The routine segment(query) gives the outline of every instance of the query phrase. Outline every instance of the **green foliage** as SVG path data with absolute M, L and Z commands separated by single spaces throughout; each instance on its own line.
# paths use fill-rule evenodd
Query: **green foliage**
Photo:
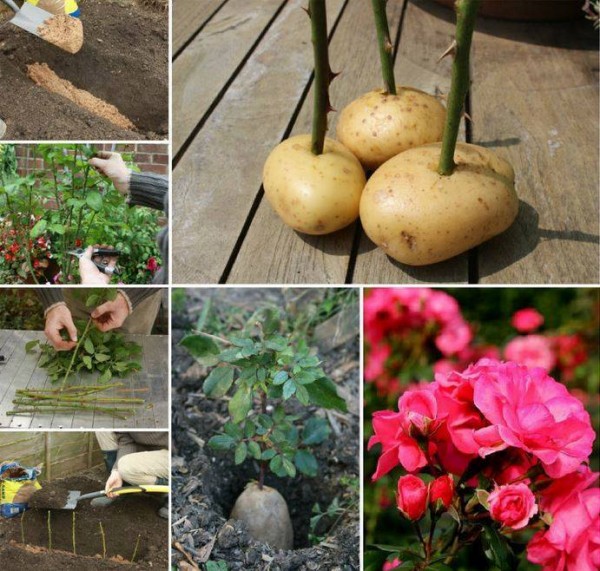
M 12 288 L 5 288 L 1 290 L 0 299 L 0 329 L 6 329 L 17 330 L 21 329 L 30 330 L 44 330 L 43 308 L 34 290 L 25 288 L 20 289 Z
M 213 562 L 215 561 L 209 561 L 205 563 L 205 565 L 206 571 L 228 571 L 228 566 L 226 562 L 221 560 L 219 561 Z
M 205 379 L 202 389 L 209 398 L 221 398 L 232 392 L 228 407 L 231 420 L 224 426 L 223 433 L 213 436 L 207 444 L 215 450 L 233 450 L 235 463 L 240 464 L 250 457 L 257 460 L 279 477 L 293 477 L 299 472 L 312 477 L 317 475 L 317 461 L 310 449 L 329 438 L 330 428 L 326 419 L 313 416 L 302 423 L 299 416 L 288 414 L 283 403 L 296 399 L 302 406 L 315 405 L 320 407 L 346 410 L 346 403 L 337 393 L 335 385 L 326 375 L 318 358 L 303 339 L 296 339 L 290 334 L 281 333 L 282 323 L 279 311 L 269 306 L 255 312 L 242 330 L 223 338 L 201 333 L 186 336 L 181 343 L 200 363 L 209 366 L 216 365 Z M 198 321 L 203 324 L 207 318 L 206 312 Z M 275 403 L 269 408 L 268 401 Z

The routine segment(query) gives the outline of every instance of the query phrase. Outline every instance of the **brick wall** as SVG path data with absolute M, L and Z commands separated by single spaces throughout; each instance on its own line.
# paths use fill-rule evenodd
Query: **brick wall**
M 168 154 L 168 145 L 164 144 L 151 143 L 114 144 L 108 143 L 94 145 L 99 150 L 103 150 L 121 152 L 133 153 L 133 160 L 138 165 L 142 172 L 153 172 L 164 175 L 168 174 L 169 165 Z M 16 154 L 19 173 L 23 175 L 44 169 L 45 168 L 43 159 L 34 157 L 34 145 L 16 144 Z

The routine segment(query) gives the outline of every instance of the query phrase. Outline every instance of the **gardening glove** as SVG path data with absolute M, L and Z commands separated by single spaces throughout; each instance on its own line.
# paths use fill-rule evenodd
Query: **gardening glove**
M 56 15 L 65 14 L 75 17 L 80 17 L 80 11 L 78 6 L 76 0 L 27 0 L 28 3 L 38 7 L 46 11 Z
M 113 470 L 110 475 L 105 485 L 105 491 L 108 498 L 115 498 L 119 496 L 110 492 L 113 489 L 118 488 L 123 486 L 123 480 L 120 474 L 117 470 Z
M 124 323 L 130 312 L 129 306 L 123 295 L 119 293 L 115 300 L 106 302 L 95 309 L 91 314 L 91 316 L 97 329 L 103 332 L 118 328 Z
M 68 351 L 73 349 L 77 343 L 77 330 L 74 324 L 71 313 L 66 305 L 60 304 L 49 310 L 46 316 L 45 328 L 44 332 L 51 345 L 58 351 Z M 70 340 L 64 340 L 60 334 L 63 329 L 67 330 Z
M 110 179 L 118 191 L 123 195 L 127 195 L 129 191 L 129 185 L 131 176 L 131 172 L 123 160 L 119 153 L 103 151 L 99 151 L 94 158 L 89 160 L 89 164 Z
M 106 285 L 110 283 L 111 275 L 105 274 L 99 271 L 94 262 L 92 254 L 94 247 L 98 248 L 99 247 L 105 248 L 105 246 L 100 246 L 96 245 L 87 247 L 85 252 L 79 259 L 79 268 L 81 279 L 81 283 L 84 285 Z M 99 256 L 95 256 L 95 261 L 113 268 L 116 266 L 117 257 L 112 257 L 104 259 Z

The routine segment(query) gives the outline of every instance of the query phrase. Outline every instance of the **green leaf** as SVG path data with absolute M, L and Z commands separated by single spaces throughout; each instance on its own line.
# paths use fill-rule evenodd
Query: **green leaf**
M 229 403 L 228 409 L 234 423 L 240 423 L 245 419 L 252 406 L 252 401 L 251 390 L 247 387 L 240 387 L 236 392 Z
M 317 445 L 322 443 L 329 437 L 331 430 L 327 420 L 323 418 L 313 417 L 306 421 L 302 434 L 302 442 L 306 445 Z
M 206 366 L 212 366 L 217 364 L 220 360 L 216 357 L 220 351 L 214 340 L 200 333 L 200 334 L 186 336 L 180 343 L 197 361 Z
M 282 351 L 287 347 L 288 343 L 287 339 L 279 335 L 274 335 L 265 342 L 265 348 L 276 351 Z
M 227 422 L 223 428 L 224 432 L 236 440 L 241 440 L 243 437 L 243 432 L 240 426 L 236 425 L 231 422 Z
M 248 445 L 248 453 L 255 459 L 259 460 L 261 457 L 261 451 L 260 447 L 258 443 L 254 441 L 249 441 L 247 447 Z
M 288 379 L 285 383 L 283 387 L 283 396 L 284 400 L 286 400 L 290 398 L 296 391 L 296 386 L 293 380 L 294 379 Z
M 86 195 L 86 203 L 92 210 L 99 213 L 102 209 L 103 200 L 101 194 L 97 191 L 89 191 Z
M 253 421 L 248 421 L 245 423 L 244 430 L 244 434 L 246 438 L 251 438 L 255 435 L 256 431 L 256 427 Z
M 309 405 L 310 403 L 310 399 L 309 394 L 306 388 L 302 385 L 296 385 L 296 397 L 299 401 L 299 402 L 305 406 Z
M 221 398 L 227 393 L 233 383 L 234 373 L 233 367 L 227 366 L 222 366 L 213 369 L 203 383 L 203 391 L 208 397 L 215 398 Z
M 97 382 L 101 384 L 107 383 L 107 382 L 111 380 L 112 376 L 112 373 L 110 369 L 108 369 L 98 378 Z
M 264 460 L 271 460 L 277 454 L 276 450 L 275 450 L 271 448 L 266 450 L 262 452 L 261 459 Z
M 244 442 L 240 442 L 235 450 L 234 459 L 236 465 L 242 464 L 245 460 L 247 456 L 248 452 L 248 445 Z
M 92 367 L 92 360 L 90 356 L 88 355 L 84 355 L 86 356 L 82 356 L 82 360 L 85 365 L 88 369 L 91 369 Z
M 336 409 L 346 413 L 347 409 L 347 404 L 337 393 L 336 385 L 329 379 L 324 377 L 308 385 L 305 385 L 309 395 L 311 403 L 312 403 L 323 408 L 332 409 Z
M 306 450 L 298 450 L 295 455 L 294 462 L 299 471 L 304 474 L 310 477 L 316 477 L 318 468 L 317 462 L 315 456 L 310 452 Z
M 95 354 L 94 357 L 97 362 L 105 362 L 110 360 L 111 359 L 110 355 L 102 354 Z
M 269 464 L 269 469 L 275 473 L 277 473 L 282 470 L 283 465 L 282 460 L 282 456 L 280 455 L 275 455 L 271 460 Z
M 61 224 L 54 223 L 49 225 L 48 229 L 52 232 L 60 235 L 64 235 L 65 231 L 65 225 Z
M 210 438 L 208 442 L 208 446 L 216 450 L 228 450 L 232 448 L 235 444 L 235 440 L 231 436 L 224 434 L 219 434 Z
M 510 571 L 516 568 L 516 558 L 505 537 L 500 534 L 492 524 L 484 524 L 483 529 L 484 551 L 487 558 L 501 571 Z
M 43 219 L 41 219 L 34 225 L 30 232 L 30 237 L 32 238 L 36 238 L 43 234 L 46 230 L 47 226 L 47 221 Z
M 222 560 L 218 560 L 220 561 L 208 561 L 205 563 L 206 571 L 230 571 L 226 562 Z
M 92 341 L 89 337 L 85 339 L 84 344 L 84 348 L 88 354 L 93 354 L 95 349 Z
M 294 464 L 288 459 L 284 457 L 282 459 L 282 466 L 286 473 L 291 477 L 295 477 L 296 473 L 296 468 Z
M 287 371 L 280 370 L 273 377 L 273 383 L 276 385 L 281 385 L 285 383 L 288 379 L 288 375 Z
M 39 341 L 37 340 L 33 340 L 28 342 L 27 342 L 25 346 L 25 350 L 28 354 L 29 353 L 38 345 Z

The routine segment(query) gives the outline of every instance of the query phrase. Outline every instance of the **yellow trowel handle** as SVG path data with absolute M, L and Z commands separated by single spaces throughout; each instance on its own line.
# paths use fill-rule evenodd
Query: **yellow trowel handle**
M 138 486 L 130 486 L 112 489 L 110 492 L 118 495 L 122 495 L 132 493 L 139 493 L 143 492 L 156 493 L 170 493 L 170 487 L 166 485 L 140 485 Z

